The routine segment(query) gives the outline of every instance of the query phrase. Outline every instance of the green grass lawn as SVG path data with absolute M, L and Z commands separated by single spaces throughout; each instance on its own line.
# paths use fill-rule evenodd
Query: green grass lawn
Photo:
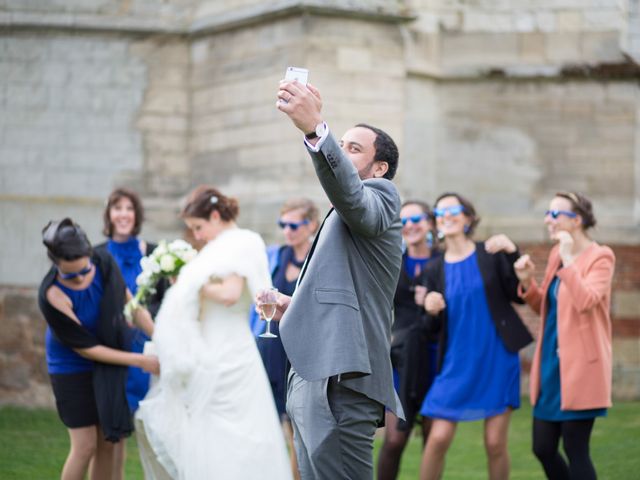
M 69 447 L 66 430 L 53 411 L 35 410 L 7 407 L 0 409 L 0 476 L 3 480 L 20 479 L 54 479 L 58 477 Z M 592 457 L 600 479 L 605 480 L 640 479 L 640 402 L 617 402 L 606 418 L 601 418 L 596 421 L 591 443 Z M 486 464 L 482 442 L 482 422 L 461 423 L 448 456 L 444 479 L 486 479 Z M 514 413 L 510 431 L 510 449 L 513 479 L 544 479 L 541 468 L 531 452 L 531 411 L 527 401 L 523 399 L 523 408 Z M 417 479 L 421 454 L 421 440 L 416 437 L 411 439 L 404 457 L 400 479 Z M 142 472 L 134 439 L 128 439 L 127 449 L 126 477 L 130 479 L 143 479 Z M 376 439 L 376 452 L 382 442 Z

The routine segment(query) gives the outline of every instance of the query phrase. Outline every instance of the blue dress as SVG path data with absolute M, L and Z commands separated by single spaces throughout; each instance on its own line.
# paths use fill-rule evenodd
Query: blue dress
M 110 238 L 107 244 L 107 249 L 116 260 L 129 291 L 134 295 L 137 291 L 136 277 L 141 273 L 142 269 L 140 265 L 140 261 L 143 256 L 140 250 L 140 241 L 137 237 L 132 237 L 124 242 L 116 242 Z M 137 410 L 139 402 L 145 397 L 149 389 L 150 381 L 150 374 L 137 367 L 129 367 L 128 370 L 126 390 L 127 398 L 132 414 Z M 143 331 L 137 328 L 132 328 L 131 351 L 137 353 L 142 353 L 144 344 L 149 338 Z
M 100 315 L 100 305 L 103 294 L 103 282 L 100 270 L 96 267 L 93 281 L 86 289 L 76 290 L 69 288 L 56 280 L 55 284 L 70 298 L 73 306 L 73 311 L 83 327 L 96 336 L 97 326 Z M 85 372 L 93 370 L 93 362 L 79 355 L 72 349 L 61 343 L 47 326 L 45 337 L 47 368 L 50 374 L 65 374 Z
M 287 358 L 279 333 L 279 322 L 271 322 L 270 331 L 278 338 L 266 338 L 256 337 L 257 346 L 267 373 L 278 413 L 282 417 L 286 412 L 286 392 Z M 297 280 L 288 281 L 285 274 L 287 267 L 291 262 L 300 269 L 302 263 L 295 260 L 293 249 L 289 246 L 278 249 L 276 253 L 269 255 L 272 275 L 272 282 L 279 292 L 289 296 L 293 295 Z M 255 331 L 258 335 L 266 330 L 266 322 L 259 321 Z
M 426 416 L 454 421 L 471 421 L 495 416 L 505 412 L 508 407 L 518 408 L 520 404 L 520 366 L 518 354 L 509 352 L 500 338 L 492 320 L 485 293 L 483 280 L 478 266 L 476 252 L 463 260 L 453 263 L 445 262 L 444 268 L 445 282 L 445 298 L 448 319 L 447 346 L 442 367 L 426 397 L 420 413 Z
M 558 346 L 557 321 L 557 299 L 560 280 L 557 276 L 553 278 L 548 290 L 547 301 L 548 307 L 542 341 L 541 359 L 540 368 L 541 386 L 539 396 L 534 407 L 533 416 L 538 419 L 548 421 L 557 421 L 584 420 L 606 415 L 607 408 L 584 410 L 561 410 L 560 364 L 560 360 L 557 354 Z

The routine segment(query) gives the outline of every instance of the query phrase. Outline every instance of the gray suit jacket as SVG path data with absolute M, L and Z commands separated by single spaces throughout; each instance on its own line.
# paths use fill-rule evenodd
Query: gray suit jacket
M 312 381 L 338 375 L 343 385 L 381 403 L 402 417 L 402 409 L 393 388 L 392 371 L 390 360 L 390 332 L 392 320 L 393 299 L 400 271 L 402 251 L 401 247 L 400 198 L 394 184 L 386 179 L 370 179 L 362 181 L 352 163 L 343 153 L 333 136 L 329 134 L 318 153 L 310 152 L 320 182 L 334 207 L 318 233 L 314 246 L 302 270 L 299 283 L 288 308 L 280 323 L 280 335 L 292 368 L 305 380 Z

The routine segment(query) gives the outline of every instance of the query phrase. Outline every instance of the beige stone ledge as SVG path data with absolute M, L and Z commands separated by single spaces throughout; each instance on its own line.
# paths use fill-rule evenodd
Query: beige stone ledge
M 383 8 L 379 6 L 368 7 L 365 3 L 346 6 L 341 1 L 297 0 L 285 0 L 272 4 L 263 4 L 253 5 L 220 14 L 204 16 L 191 22 L 150 17 L 131 17 L 111 15 L 85 14 L 74 14 L 30 12 L 0 12 L 0 26 L 18 28 L 44 28 L 84 30 L 113 31 L 131 33 L 153 33 L 191 35 L 210 34 L 245 27 L 249 25 L 271 21 L 289 16 L 307 14 L 353 18 L 386 23 L 401 23 L 415 20 L 416 16 L 412 11 L 399 5 L 391 4 Z

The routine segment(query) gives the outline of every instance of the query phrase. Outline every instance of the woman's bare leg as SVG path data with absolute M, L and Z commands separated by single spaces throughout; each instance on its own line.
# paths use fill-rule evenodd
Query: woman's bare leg
M 71 444 L 69 453 L 62 470 L 61 477 L 62 480 L 83 480 L 88 469 L 91 460 L 95 454 L 96 450 L 97 436 L 97 426 L 84 427 L 68 429 Z
M 426 446 L 423 454 L 420 472 L 420 480 L 437 480 L 441 477 L 444 467 L 446 454 L 454 437 L 457 426 L 457 423 L 442 419 L 433 419 Z
M 487 453 L 489 476 L 489 480 L 505 480 L 509 479 L 510 461 L 508 450 L 508 431 L 510 420 L 512 410 L 510 408 L 502 414 L 485 419 L 484 438 L 485 448 Z
M 114 477 L 114 464 L 115 444 L 106 440 L 101 429 L 99 429 L 97 439 L 96 453 L 92 462 L 90 476 L 91 480 L 112 480 Z

